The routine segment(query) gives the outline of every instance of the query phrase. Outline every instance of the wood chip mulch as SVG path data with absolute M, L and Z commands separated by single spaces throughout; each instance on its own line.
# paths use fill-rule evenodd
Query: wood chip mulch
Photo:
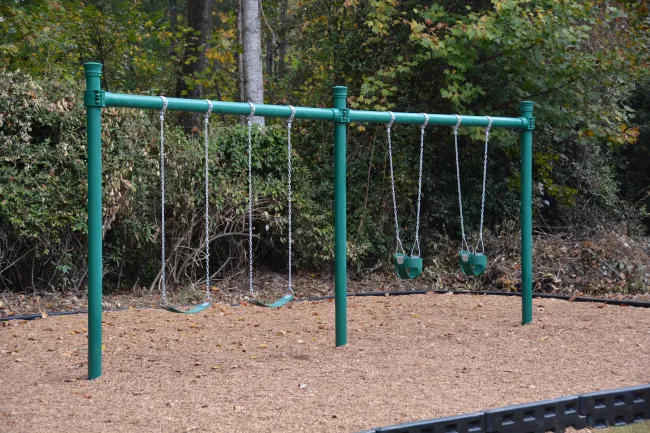
M 334 348 L 334 303 L 327 301 L 295 303 L 279 310 L 219 305 L 202 314 L 191 316 L 176 315 L 160 310 L 134 310 L 104 314 L 104 375 L 96 381 L 86 381 L 86 316 L 51 317 L 29 322 L 12 321 L 0 325 L 0 432 L 154 432 L 353 432 L 373 427 L 463 413 L 579 393 L 650 383 L 650 309 L 539 299 L 534 300 L 534 324 L 520 326 L 520 299 L 508 297 L 430 294 L 393 297 L 349 298 L 349 343 L 346 347 Z

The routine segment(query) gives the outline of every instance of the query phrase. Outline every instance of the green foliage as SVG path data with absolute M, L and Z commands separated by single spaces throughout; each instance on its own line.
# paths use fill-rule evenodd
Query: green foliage
M 282 65 L 266 71 L 267 103 L 330 107 L 330 86 L 348 85 L 350 108 L 361 109 L 516 116 L 519 101 L 533 99 L 537 126 L 534 137 L 535 218 L 538 226 L 596 225 L 613 218 L 637 222 L 647 204 L 648 112 L 647 103 L 650 37 L 647 5 L 644 1 L 494 0 L 452 1 L 338 0 L 323 2 L 291 0 L 284 18 L 281 0 L 270 0 L 263 5 L 272 35 L 266 24 L 263 45 L 273 58 L 284 52 Z M 85 163 L 83 110 L 79 82 L 83 61 L 98 60 L 105 64 L 104 87 L 112 91 L 175 95 L 182 81 L 190 89 L 199 84 L 212 99 L 237 100 L 237 43 L 235 5 L 230 0 L 214 3 L 208 67 L 201 73 L 183 77 L 182 64 L 198 58 L 186 45 L 189 30 L 182 12 L 173 26 L 162 2 L 31 0 L 0 5 L 0 61 L 4 66 L 0 111 L 3 146 L 0 152 L 0 225 L 17 247 L 10 257 L 0 257 L 0 269 L 25 253 L 45 270 L 34 284 L 60 286 L 62 273 L 67 275 L 66 288 L 82 284 L 85 235 Z M 122 286 L 156 281 L 159 247 L 158 143 L 154 113 L 110 109 L 103 111 L 107 280 Z M 385 126 L 352 124 L 348 136 L 348 245 L 351 269 L 362 270 L 386 261 L 394 245 Z M 295 249 L 300 267 L 325 268 L 332 257 L 333 148 L 331 124 L 298 122 L 294 125 Z M 168 114 L 167 201 L 171 283 L 198 279 L 201 273 L 203 178 L 201 131 L 186 136 L 176 128 L 174 115 Z M 211 143 L 211 233 L 219 236 L 211 242 L 215 270 L 227 262 L 225 272 L 242 264 L 246 247 L 242 236 L 246 194 L 246 129 L 214 122 Z M 286 261 L 286 165 L 284 121 L 255 134 L 255 208 L 258 257 L 267 265 L 283 267 Z M 435 254 L 435 239 L 459 237 L 453 138 L 450 128 L 428 127 L 426 133 L 423 176 L 422 245 L 426 258 Z M 489 153 L 486 222 L 489 228 L 519 218 L 519 136 L 511 131 L 493 131 Z M 406 246 L 414 239 L 419 147 L 419 128 L 399 125 L 393 128 L 394 159 L 400 218 Z M 461 127 L 459 141 L 466 224 L 472 236 L 478 225 L 483 156 L 483 131 Z M 25 271 L 16 267 L 4 283 L 25 286 Z
M 0 258 L 3 265 L 26 253 L 40 272 L 33 284 L 40 287 L 74 288 L 83 282 L 85 269 L 86 193 L 85 111 L 78 86 L 51 82 L 39 83 L 23 74 L 5 73 L 0 76 L 0 184 L 0 230 L 19 246 Z M 137 280 L 151 281 L 158 271 L 160 244 L 160 198 L 158 124 L 152 113 L 120 109 L 105 109 L 103 116 L 103 158 L 106 279 L 110 285 Z M 200 275 L 204 203 L 204 155 L 202 134 L 188 137 L 174 125 L 172 115 L 168 115 L 166 130 L 166 211 L 171 241 L 167 246 L 173 269 L 190 255 L 199 257 L 198 265 L 184 271 Z M 226 235 L 211 242 L 216 269 L 242 245 L 247 197 L 247 130 L 244 126 L 230 127 L 213 124 L 210 139 L 210 188 L 211 232 Z M 255 233 L 260 236 L 260 255 L 271 257 L 267 262 L 284 266 L 286 259 L 286 157 L 286 128 L 280 126 L 254 131 L 253 150 Z M 316 205 L 310 171 L 298 154 L 293 154 L 293 162 L 296 265 L 315 265 L 332 257 L 332 214 Z M 187 240 L 175 243 L 181 232 Z M 19 267 L 13 267 L 16 276 L 23 270 Z

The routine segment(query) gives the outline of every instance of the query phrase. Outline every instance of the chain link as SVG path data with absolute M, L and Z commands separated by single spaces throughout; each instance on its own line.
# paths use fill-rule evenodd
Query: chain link
M 292 154 L 291 133 L 292 123 L 294 119 L 296 110 L 293 106 L 289 105 L 291 111 L 291 115 L 287 122 L 287 141 L 288 185 L 287 189 L 288 201 L 288 289 L 291 294 L 294 294 L 292 283 Z
M 464 222 L 462 201 L 461 186 L 460 175 L 459 162 L 458 139 L 458 130 L 460 126 L 461 122 L 460 116 L 456 115 L 457 120 L 457 124 L 453 128 L 454 139 L 455 149 L 455 156 L 457 179 L 458 193 L 458 197 L 460 213 L 460 219 L 462 239 L 463 247 L 466 247 L 468 252 L 470 249 L 467 243 L 464 227 Z
M 252 202 L 253 198 L 252 193 L 252 121 L 255 110 L 255 104 L 248 102 L 251 112 L 247 119 L 248 135 L 248 181 L 249 191 L 248 198 L 249 204 L 248 208 L 249 236 L 249 290 L 251 298 L 254 297 L 253 282 L 253 239 L 252 226 L 253 222 L 252 213 Z
M 490 131 L 492 124 L 493 120 L 490 116 L 486 116 L 488 120 L 488 125 L 485 131 L 485 149 L 484 154 L 483 177 L 482 189 L 481 210 L 480 219 L 479 234 L 479 238 L 476 245 L 475 251 L 478 250 L 479 244 L 480 244 L 482 252 L 484 253 L 483 235 L 484 213 L 486 193 L 486 178 L 488 158 L 488 147 Z
M 394 212 L 394 217 L 396 233 L 396 240 L 399 251 L 404 255 L 404 251 L 400 237 L 396 200 L 395 187 L 394 173 L 393 168 L 392 147 L 391 134 L 391 128 L 394 122 L 395 118 L 394 113 L 390 112 L 391 120 L 387 127 L 387 136 L 389 156 L 390 167 L 391 183 L 391 187 L 393 204 Z
M 204 116 L 204 140 L 205 162 L 205 236 L 206 248 L 205 252 L 206 256 L 205 258 L 206 274 L 206 283 L 205 302 L 211 302 L 210 282 L 209 257 L 210 256 L 209 249 L 209 120 L 213 107 L 211 100 L 206 100 L 208 104 L 208 110 Z
M 166 267 L 165 258 L 165 177 L 164 169 L 165 167 L 164 158 L 165 153 L 164 144 L 164 118 L 168 103 L 167 98 L 160 96 L 163 102 L 163 106 L 159 113 L 160 125 L 160 169 L 161 191 L 161 305 L 167 305 L 165 269 Z
M 422 113 L 425 118 L 425 122 L 421 125 L 420 138 L 420 150 L 419 169 L 418 192 L 417 212 L 416 219 L 416 225 L 415 240 L 411 250 L 410 254 L 413 258 L 413 253 L 415 248 L 417 247 L 417 258 L 421 255 L 419 239 L 420 217 L 421 201 L 422 179 L 423 161 L 424 141 L 425 129 L 429 121 L 429 117 L 427 113 Z

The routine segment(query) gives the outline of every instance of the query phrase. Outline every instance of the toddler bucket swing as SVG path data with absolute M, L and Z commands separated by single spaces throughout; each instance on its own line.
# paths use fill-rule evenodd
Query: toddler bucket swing
M 424 142 L 424 135 L 425 129 L 429 121 L 429 117 L 426 113 L 422 113 L 425 119 L 420 128 L 420 149 L 419 166 L 418 195 L 416 224 L 415 239 L 409 255 L 405 254 L 400 237 L 396 200 L 392 152 L 391 128 L 395 119 L 394 113 L 390 112 L 391 120 L 387 126 L 387 135 L 391 181 L 391 188 L 394 212 L 394 218 L 396 234 L 396 246 L 397 250 L 393 257 L 393 262 L 396 274 L 401 279 L 416 279 L 421 273 L 423 268 L 419 240 L 420 214 L 421 202 L 422 170 Z M 417 247 L 417 254 L 414 253 Z
M 208 182 L 209 166 L 208 154 L 209 140 L 209 117 L 212 111 L 213 105 L 211 101 L 207 100 L 208 106 L 208 110 L 204 116 L 204 140 L 205 162 L 205 219 L 206 241 L 206 256 L 205 260 L 206 274 L 206 281 L 204 302 L 188 309 L 183 309 L 169 304 L 166 293 L 165 267 L 165 182 L 164 161 L 165 157 L 164 142 L 164 118 L 168 103 L 167 98 L 160 96 L 163 102 L 163 106 L 160 112 L 160 167 L 161 189 L 161 242 L 162 246 L 161 251 L 161 298 L 160 307 L 165 310 L 175 313 L 184 314 L 194 314 L 205 310 L 211 306 L 209 263 L 209 186 Z
M 485 272 L 487 265 L 487 257 L 484 250 L 483 235 L 484 212 L 486 192 L 486 179 L 488 156 L 488 149 L 490 129 L 492 125 L 492 119 L 487 115 L 488 123 L 485 133 L 485 142 L 482 189 L 481 207 L 479 233 L 478 241 L 475 248 L 471 249 L 467 241 L 464 228 L 464 223 L 459 164 L 458 139 L 458 130 L 461 124 L 461 118 L 457 114 L 457 123 L 453 128 L 455 151 L 456 169 L 458 189 L 458 198 L 460 214 L 460 219 L 462 239 L 462 245 L 459 254 L 459 261 L 461 270 L 465 275 L 472 276 L 479 276 Z M 479 244 L 481 248 L 481 252 L 477 252 Z
M 249 302 L 260 307 L 275 308 L 282 307 L 294 299 L 294 292 L 292 284 L 292 187 L 291 134 L 292 123 L 294 119 L 296 110 L 293 106 L 289 106 L 291 113 L 287 121 L 287 162 L 288 184 L 287 188 L 288 206 L 288 292 L 280 298 L 272 302 L 266 302 L 255 297 L 255 292 L 253 286 L 253 238 L 252 229 L 253 225 L 252 208 L 253 193 L 252 182 L 252 120 L 255 110 L 255 105 L 249 102 L 251 110 L 250 114 L 247 119 L 248 135 L 248 184 L 249 188 L 248 195 L 249 259 L 249 289 L 250 295 Z

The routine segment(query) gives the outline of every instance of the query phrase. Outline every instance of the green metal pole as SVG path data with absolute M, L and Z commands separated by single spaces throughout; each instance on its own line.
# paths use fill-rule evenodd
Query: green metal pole
M 102 65 L 98 63 L 84 63 L 86 82 L 86 91 L 84 97 L 85 104 L 87 108 L 87 148 L 88 170 L 88 332 L 88 379 L 95 379 L 101 376 L 102 372 L 102 226 L 103 222 L 102 209 L 102 165 L 101 142 L 101 108 L 103 104 L 103 95 L 101 91 L 100 79 L 102 71 Z
M 533 114 L 533 102 L 529 101 L 523 101 L 520 105 L 520 111 L 521 117 L 527 119 L 527 128 L 523 130 L 521 141 L 521 226 L 521 276 L 522 280 L 521 284 L 522 296 L 522 326 L 533 321 L 532 303 L 532 188 L 532 161 L 533 157 L 532 144 L 533 131 L 535 126 Z
M 337 86 L 332 89 L 334 107 L 342 112 L 335 124 L 334 131 L 334 146 L 335 174 L 334 185 L 335 189 L 334 206 L 335 230 L 335 329 L 336 347 L 347 345 L 347 279 L 346 262 L 347 258 L 346 237 L 346 140 L 347 129 L 346 108 L 347 87 Z

